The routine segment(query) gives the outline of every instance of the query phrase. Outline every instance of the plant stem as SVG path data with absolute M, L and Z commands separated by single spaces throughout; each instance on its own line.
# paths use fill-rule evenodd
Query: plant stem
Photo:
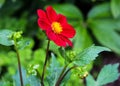
M 64 73 L 68 65 L 65 65 L 57 81 L 55 85 L 56 86 L 58 86 L 59 81 Z
M 40 79 L 41 81 L 41 76 L 38 70 L 36 68 L 37 75 Z M 40 83 L 41 85 L 41 82 Z
M 46 53 L 45 62 L 44 63 L 42 75 L 41 81 L 41 85 L 44 86 L 44 77 L 46 69 L 47 62 L 48 58 L 48 54 L 50 42 L 50 40 L 48 40 L 47 48 Z
M 74 66 L 70 68 L 63 74 L 62 75 L 58 80 L 55 86 L 59 86 L 62 81 L 67 74 L 70 70 L 76 67 L 77 66 Z
M 20 56 L 18 51 L 17 46 L 16 40 L 14 40 L 15 44 L 14 46 L 16 51 L 18 63 L 18 67 L 20 79 L 21 86 L 25 86 L 23 84 L 22 72 L 21 67 Z

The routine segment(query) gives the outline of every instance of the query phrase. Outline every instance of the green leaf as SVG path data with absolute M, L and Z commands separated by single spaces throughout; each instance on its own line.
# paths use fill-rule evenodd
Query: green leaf
M 22 1 L 20 0 L 15 0 L 13 3 L 13 0 L 5 0 L 4 6 L 2 6 L 2 8 L 0 10 L 0 17 L 4 17 L 12 15 L 13 13 L 19 9 L 22 5 Z
M 92 8 L 88 14 L 88 18 L 90 19 L 91 18 L 103 18 L 107 17 L 107 18 L 112 16 L 110 9 L 110 3 L 104 3 L 99 5 L 98 5 Z
M 89 47 L 86 49 L 85 49 L 77 55 L 73 62 L 75 65 L 80 66 L 84 66 L 90 63 L 91 63 L 91 61 L 95 60 L 95 59 L 98 55 L 100 52 L 105 51 L 110 51 L 110 49 L 104 47 L 98 46 L 94 46 L 94 45 L 90 47 Z
M 14 44 L 13 40 L 10 40 L 10 36 L 14 33 L 10 30 L 8 30 L 4 29 L 6 30 L 0 30 L 0 44 L 7 46 L 10 46 Z
M 27 76 L 26 71 L 27 70 L 22 69 L 22 74 L 24 86 L 41 86 L 40 83 L 40 82 L 36 76 L 30 75 L 32 76 Z M 19 71 L 17 71 L 17 72 L 13 77 L 14 82 L 15 86 L 20 86 L 20 80 L 19 75 Z
M 32 86 L 41 86 L 41 85 L 39 80 L 36 76 L 32 75 L 28 77 L 27 80 L 27 85 Z
M 95 81 L 93 77 L 91 77 L 93 76 L 89 74 L 86 79 L 87 83 L 87 86 L 95 86 Z
M 61 47 L 57 50 L 59 50 L 60 54 L 63 58 L 66 58 L 67 57 L 66 52 L 66 50 L 62 47 Z
M 0 0 L 0 9 L 5 2 L 5 0 Z
M 62 67 L 60 67 L 60 63 L 59 63 L 53 53 L 52 56 L 50 67 L 48 68 L 49 74 L 47 78 L 48 84 L 49 82 L 49 86 L 55 86 L 56 81 L 57 81 L 60 74 L 62 70 Z
M 21 40 L 18 42 L 18 49 L 31 48 L 34 46 L 34 41 L 32 39 L 28 38 L 25 38 Z
M 120 23 L 119 25 L 120 21 L 120 20 L 109 18 L 105 18 L 107 19 L 94 19 L 88 20 L 88 24 L 91 28 L 95 27 L 96 28 L 104 28 L 108 30 L 118 30 L 119 32 L 120 28 Z
M 51 56 L 52 54 L 52 57 L 50 65 L 48 69 L 48 73 L 49 72 L 47 76 L 47 80 L 49 84 L 49 86 L 55 86 L 56 82 L 58 79 L 62 71 L 63 67 L 60 66 L 60 61 L 59 63 L 58 58 L 57 60 L 53 53 L 52 52 Z M 70 77 L 71 74 L 69 72 L 64 78 L 62 81 L 62 84 L 65 84 Z
M 33 55 L 33 59 L 31 63 L 28 64 L 40 64 L 40 68 L 38 69 L 40 74 L 42 74 L 42 70 L 40 69 L 43 69 L 43 65 L 45 60 L 45 55 L 46 53 L 44 49 L 38 49 L 34 51 Z
M 99 86 L 103 86 L 104 85 L 112 82 L 116 80 L 117 80 L 120 75 L 118 71 L 118 68 L 119 64 L 110 65 L 112 64 L 108 65 L 107 65 L 103 67 L 99 74 L 96 82 Z
M 19 71 L 17 71 L 17 72 L 13 77 L 13 81 L 15 85 L 16 86 L 20 86 L 20 82 Z M 22 69 L 22 77 L 24 82 L 23 82 L 25 86 L 26 78 L 26 71 Z
M 63 15 L 67 16 L 67 18 L 74 19 L 83 19 L 82 13 L 80 12 L 78 8 L 71 4 L 57 4 L 52 6 L 54 7 L 52 8 L 56 8 L 55 9 L 58 13 L 65 14 Z
M 120 31 L 120 24 L 119 26 L 120 21 L 119 20 L 107 19 L 101 19 L 97 20 L 98 19 L 90 21 L 89 22 L 89 26 L 95 36 L 100 43 L 105 46 L 108 47 L 118 54 L 120 54 L 120 44 L 119 39 L 120 41 L 120 36 L 117 31 Z
M 24 32 L 26 28 L 27 21 L 26 18 L 19 18 L 21 19 L 14 18 L 4 17 L 6 18 L 3 17 L 1 18 L 0 19 L 0 29 L 8 28 L 9 30 L 16 31 L 23 31 Z M 8 22 L 9 21 L 11 22 Z
M 87 86 L 103 86 L 109 83 L 113 82 L 119 78 L 120 74 L 118 70 L 118 68 L 119 64 L 113 64 L 115 65 L 108 64 L 110 65 L 106 65 L 103 67 L 98 75 L 96 82 L 90 74 L 86 79 L 87 83 Z
M 120 17 L 120 8 L 119 10 L 120 6 L 120 0 L 111 0 L 111 10 L 114 17 L 115 18 L 116 18 Z
M 21 59 L 22 62 L 26 63 L 25 59 L 26 60 L 30 60 L 32 57 L 32 50 L 31 49 L 27 49 L 27 48 L 23 50 L 19 50 L 19 52 Z
M 13 86 L 13 84 L 12 84 L 8 81 L 0 81 L 0 86 Z
M 73 46 L 73 50 L 78 53 L 84 49 L 92 45 L 92 40 L 89 34 L 88 33 L 86 28 L 85 28 L 80 24 L 79 24 L 75 27 L 76 31 L 76 34 L 72 41 L 73 41 L 74 45 Z

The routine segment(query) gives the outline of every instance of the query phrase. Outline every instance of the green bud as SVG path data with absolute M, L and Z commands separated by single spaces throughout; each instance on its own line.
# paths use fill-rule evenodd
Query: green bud
M 30 65 L 32 64 L 28 65 L 27 72 L 28 74 L 37 75 L 37 71 L 36 70 L 38 69 L 39 65 L 38 64 L 34 65 Z
M 73 61 L 76 55 L 76 52 L 74 51 L 68 51 L 67 53 L 67 57 L 68 61 L 71 61 L 69 62 Z
M 37 64 L 33 66 L 33 69 L 38 69 L 39 68 L 39 64 Z
M 18 39 L 22 37 L 22 33 L 24 32 L 20 31 L 19 32 L 15 32 L 13 35 L 14 40 L 15 39 Z
M 88 76 L 88 72 L 87 71 L 83 71 L 85 72 L 82 72 L 78 74 L 78 77 L 82 79 Z
M 87 77 L 88 73 L 88 70 L 87 72 L 86 67 L 77 67 L 75 71 L 76 71 L 77 76 L 82 79 L 86 77 Z

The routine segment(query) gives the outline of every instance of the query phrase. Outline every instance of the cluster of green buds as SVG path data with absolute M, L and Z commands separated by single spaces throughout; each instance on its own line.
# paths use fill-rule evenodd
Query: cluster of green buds
M 88 72 L 86 67 L 77 67 L 75 71 L 78 73 L 76 73 L 78 77 L 82 79 L 88 76 Z
M 70 62 L 72 62 L 76 56 L 76 52 L 74 51 L 69 51 L 65 54 L 67 54 L 67 60 Z
M 9 36 L 9 39 L 16 40 L 20 39 L 22 36 L 23 32 L 21 31 L 17 31 L 19 32 L 13 32 L 12 35 Z
M 70 50 L 68 51 L 61 47 L 60 49 L 59 47 L 59 51 L 62 57 L 65 58 L 67 63 L 71 63 L 75 58 L 76 56 L 76 52 L 72 50 Z
M 22 33 L 24 32 L 21 31 L 13 33 L 13 37 L 14 39 L 18 39 L 22 37 Z
M 22 33 L 24 32 L 21 31 L 17 31 L 19 32 L 13 32 L 9 37 L 9 39 L 14 41 L 14 45 L 17 45 L 17 43 L 22 37 Z
M 33 65 L 29 64 L 31 65 L 28 65 L 27 72 L 28 76 L 30 74 L 31 75 L 32 74 L 33 75 L 37 75 L 37 69 L 39 68 L 39 64 Z

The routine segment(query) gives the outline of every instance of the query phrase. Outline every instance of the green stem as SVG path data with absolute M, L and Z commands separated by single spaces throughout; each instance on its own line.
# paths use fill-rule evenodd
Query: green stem
M 42 79 L 40 74 L 38 70 L 36 68 L 37 75 L 40 79 L 41 80 Z M 40 83 L 41 85 L 41 82 Z
M 58 86 L 59 82 L 65 71 L 68 65 L 65 65 L 57 81 L 55 85 L 56 86 Z
M 74 66 L 70 68 L 63 74 L 62 75 L 58 80 L 55 86 L 59 86 L 64 78 L 70 70 L 76 67 L 77 66 Z
M 48 40 L 47 48 L 46 53 L 45 62 L 44 63 L 42 75 L 41 80 L 41 85 L 44 86 L 44 77 L 46 69 L 47 62 L 48 58 L 48 54 L 50 42 L 50 40 Z
M 14 40 L 15 44 L 14 46 L 16 51 L 18 63 L 18 67 L 20 79 L 21 86 L 25 86 L 23 84 L 22 72 L 21 67 L 20 56 L 17 48 L 17 44 L 16 40 Z

